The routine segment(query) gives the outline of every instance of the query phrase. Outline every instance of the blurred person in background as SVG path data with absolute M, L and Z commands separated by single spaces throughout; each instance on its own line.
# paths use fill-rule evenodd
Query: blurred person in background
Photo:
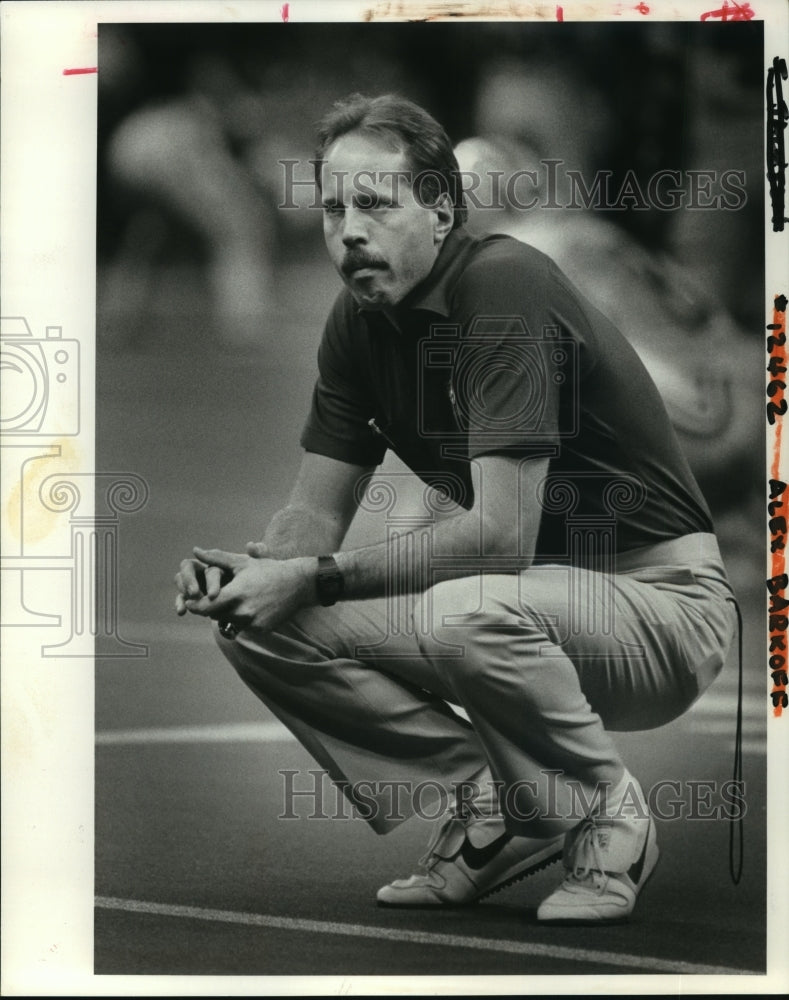
M 464 790 L 435 831 L 419 871 L 378 891 L 382 906 L 439 906 L 473 902 L 563 856 L 566 876 L 537 911 L 541 922 L 626 920 L 658 859 L 655 826 L 639 784 L 621 759 L 608 730 L 656 728 L 685 712 L 721 670 L 731 638 L 730 591 L 707 508 L 648 371 L 624 338 L 541 252 L 505 235 L 481 239 L 469 235 L 457 161 L 446 133 L 423 109 L 400 98 L 354 96 L 331 109 L 319 132 L 320 189 L 328 254 L 345 284 L 326 323 L 311 411 L 302 436 L 303 458 L 289 502 L 245 554 L 198 547 L 177 572 L 176 611 L 214 619 L 220 648 L 247 684 L 292 731 L 378 832 L 385 833 L 416 809 L 413 801 L 386 809 L 393 782 L 414 788 L 431 781 Z M 362 549 L 341 549 L 365 485 L 389 447 L 438 495 L 436 522 Z M 573 516 L 609 520 L 615 510 L 616 531 L 573 544 Z M 410 593 L 416 601 L 406 628 L 390 617 Z
M 341 68 L 326 50 L 323 32 L 297 31 L 291 26 L 265 25 L 263 31 L 218 24 L 208 33 L 196 25 L 104 25 L 100 28 L 98 185 L 101 205 L 98 245 L 99 311 L 101 335 L 107 339 L 139 345 L 153 329 L 155 339 L 177 343 L 203 334 L 204 343 L 245 350 L 270 350 L 283 321 L 292 321 L 303 304 L 295 297 L 276 293 L 285 267 L 296 265 L 295 280 L 312 264 L 321 215 L 307 209 L 313 201 L 311 157 L 315 106 L 344 92 L 346 74 L 390 88 L 402 85 L 408 60 L 393 45 L 379 44 L 372 54 L 351 45 Z M 336 45 L 355 37 L 356 25 L 336 25 Z M 294 174 L 287 199 L 282 199 L 289 168 L 284 161 L 296 162 L 304 168 Z M 412 88 L 418 74 L 407 66 Z
M 522 239 L 551 256 L 589 299 L 624 332 L 645 363 L 664 400 L 683 449 L 708 499 L 719 508 L 741 501 L 743 493 L 752 493 L 761 473 L 762 458 L 752 446 L 762 417 L 757 402 L 761 377 L 755 361 L 755 339 L 744 333 L 709 280 L 701 280 L 718 254 L 697 257 L 693 266 L 658 245 L 650 247 L 625 229 L 618 221 L 623 212 L 592 208 L 598 163 L 605 162 L 617 121 L 610 103 L 580 71 L 537 58 L 496 62 L 482 71 L 474 117 L 482 132 L 459 143 L 455 150 L 462 172 L 476 184 L 475 199 L 469 198 L 471 229 L 478 234 L 500 232 Z M 662 212 L 654 205 L 652 215 L 668 216 L 666 242 L 671 242 L 676 219 L 690 219 L 699 231 L 719 217 L 737 222 L 738 212 Z M 635 182 L 622 197 L 622 207 L 638 204 L 649 186 Z M 609 180 L 608 203 L 616 201 L 624 179 L 622 174 Z M 668 176 L 655 196 L 667 203 Z M 513 198 L 506 198 L 507 179 L 522 177 L 508 188 Z
M 185 323 L 193 325 L 200 314 L 223 343 L 236 347 L 253 346 L 265 338 L 276 309 L 272 262 L 276 245 L 275 214 L 239 155 L 267 120 L 260 100 L 241 81 L 224 53 L 207 51 L 188 54 L 182 65 L 183 85 L 172 92 L 155 93 L 129 109 L 112 125 L 102 151 L 108 181 L 118 202 L 126 205 L 115 255 L 106 269 L 103 322 L 131 339 L 150 321 L 150 312 L 162 309 L 169 320 L 183 311 Z M 99 79 L 105 90 L 135 89 L 144 64 L 131 35 L 121 30 L 103 37 Z M 205 274 L 205 289 L 184 281 L 177 268 L 178 260 L 199 263 Z M 162 280 L 166 265 L 175 266 L 176 280 L 168 284 Z M 194 299 L 205 301 L 208 310 L 196 308 Z
M 760 343 L 737 318 L 753 319 L 747 283 L 759 288 L 758 254 L 742 254 L 742 247 L 761 240 L 753 173 L 741 168 L 750 161 L 747 149 L 720 121 L 721 109 L 735 107 L 746 123 L 760 120 L 736 73 L 710 70 L 715 47 L 704 45 L 699 59 L 688 58 L 694 92 L 708 95 L 714 81 L 720 81 L 719 100 L 702 109 L 694 99 L 684 127 L 691 137 L 717 135 L 717 143 L 695 139 L 682 143 L 682 155 L 693 152 L 687 167 L 710 175 L 702 200 L 735 203 L 739 209 L 669 211 L 662 207 L 689 200 L 694 182 L 690 173 L 665 168 L 683 159 L 658 143 L 659 153 L 640 150 L 659 141 L 660 129 L 647 125 L 662 110 L 645 94 L 641 131 L 626 130 L 616 88 L 603 89 L 579 63 L 557 67 L 553 58 L 537 53 L 525 58 L 500 59 L 481 67 L 472 122 L 480 132 L 461 141 L 455 149 L 462 172 L 477 188 L 469 201 L 471 230 L 478 234 L 504 232 L 535 246 L 553 258 L 589 300 L 623 331 L 654 379 L 694 473 L 744 571 L 752 574 L 759 551 L 758 529 L 763 455 L 753 445 L 762 429 Z M 669 58 L 658 44 L 649 61 L 652 89 L 664 92 L 678 86 L 658 69 Z M 633 138 L 625 159 L 615 154 L 621 131 Z M 720 176 L 738 167 L 731 192 L 721 191 Z M 665 95 L 662 108 L 669 123 L 675 120 Z M 605 210 L 606 190 L 609 205 L 625 192 L 616 210 Z M 603 189 L 594 186 L 607 173 Z M 508 190 L 506 180 L 520 177 Z M 649 33 L 654 44 L 661 34 Z

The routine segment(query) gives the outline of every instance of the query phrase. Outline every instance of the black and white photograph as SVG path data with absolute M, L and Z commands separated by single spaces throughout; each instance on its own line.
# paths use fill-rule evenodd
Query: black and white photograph
M 85 120 L 35 182 L 31 153 L 4 153 L 4 243 L 13 251 L 2 293 L 4 749 L 4 990 L 10 995 L 192 995 L 294 994 L 784 992 L 788 976 L 779 938 L 786 886 L 780 851 L 788 811 L 780 772 L 787 747 L 784 460 L 781 448 L 786 297 L 785 166 L 787 11 L 779 3 L 581 4 L 296 3 L 8 4 L 4 55 L 22 35 L 23 6 L 62 13 L 41 29 L 30 74 L 51 63 L 54 82 L 28 96 L 17 59 L 2 87 L 11 130 L 21 128 L 28 99 L 32 122 Z M 34 251 L 13 236 L 28 218 L 45 233 Z

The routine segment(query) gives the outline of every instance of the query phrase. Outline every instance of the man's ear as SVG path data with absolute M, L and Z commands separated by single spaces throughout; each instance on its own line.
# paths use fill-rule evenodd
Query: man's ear
M 454 220 L 454 210 L 449 193 L 445 192 L 440 195 L 433 209 L 435 215 L 434 230 L 434 243 L 441 244 L 452 229 Z

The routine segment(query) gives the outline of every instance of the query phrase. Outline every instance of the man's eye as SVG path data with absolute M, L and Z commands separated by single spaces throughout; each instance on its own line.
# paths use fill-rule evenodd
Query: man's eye
M 345 210 L 343 205 L 335 204 L 337 205 L 323 205 L 324 213 L 329 216 L 338 216 L 342 214 Z
M 380 196 L 373 192 L 362 192 L 354 197 L 354 206 L 360 210 L 368 212 L 384 212 L 397 207 L 399 207 L 388 198 Z

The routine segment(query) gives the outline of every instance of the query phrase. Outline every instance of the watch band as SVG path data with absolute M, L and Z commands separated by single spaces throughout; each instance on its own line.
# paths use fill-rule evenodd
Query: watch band
M 325 555 L 318 557 L 318 566 L 316 578 L 316 588 L 318 599 L 321 605 L 325 607 L 333 606 L 341 597 L 344 589 L 344 579 L 334 557 Z

